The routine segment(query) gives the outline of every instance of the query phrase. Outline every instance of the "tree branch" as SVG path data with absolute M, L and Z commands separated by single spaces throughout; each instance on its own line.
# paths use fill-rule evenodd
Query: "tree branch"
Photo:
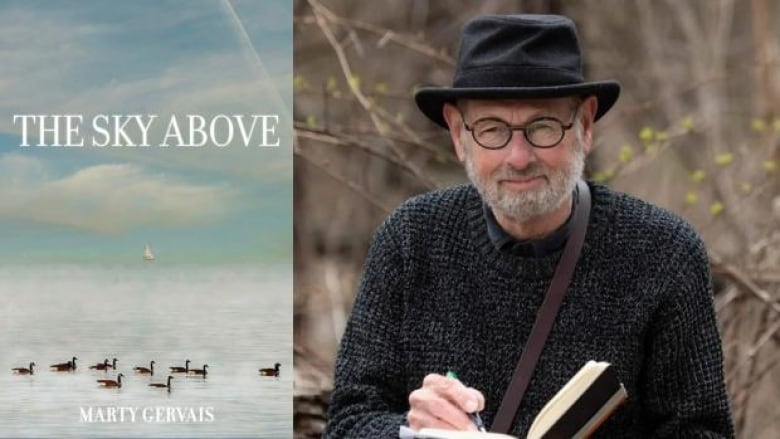
M 377 46 L 380 47 L 384 46 L 387 42 L 391 42 L 441 62 L 449 66 L 455 67 L 455 61 L 452 57 L 433 47 L 415 40 L 412 37 L 400 34 L 393 30 L 370 24 L 338 16 L 323 7 L 327 12 L 329 20 L 335 24 L 346 27 L 362 30 L 376 35 L 380 37 Z M 298 16 L 294 18 L 295 22 L 306 24 L 316 24 L 316 17 L 312 16 Z
M 311 157 L 304 154 L 300 151 L 299 147 L 296 143 L 294 146 L 294 154 L 299 157 L 305 160 L 309 163 L 322 171 L 327 175 L 344 185 L 365 199 L 375 207 L 386 213 L 392 212 L 392 207 L 386 205 L 364 190 L 361 185 L 346 179 L 340 175 L 331 171 L 327 165 L 327 161 L 317 161 Z
M 750 278 L 735 266 L 722 262 L 719 256 L 710 254 L 710 262 L 713 272 L 728 278 L 749 293 L 757 298 L 776 313 L 780 314 L 780 304 L 773 299 L 768 292 L 760 287 Z
M 389 162 L 419 179 L 422 185 L 428 189 L 432 189 L 439 186 L 436 182 L 421 172 L 419 169 L 409 165 L 409 163 L 386 154 L 380 150 L 368 144 L 361 142 L 356 139 L 339 137 L 325 130 L 317 130 L 305 127 L 301 122 L 295 122 L 294 127 L 298 136 L 304 138 L 334 145 L 348 146 L 360 149 L 373 156 L 380 158 Z

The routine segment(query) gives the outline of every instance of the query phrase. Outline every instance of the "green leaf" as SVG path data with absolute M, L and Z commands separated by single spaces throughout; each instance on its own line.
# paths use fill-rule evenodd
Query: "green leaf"
M 724 154 L 719 154 L 714 157 L 714 161 L 716 165 L 721 166 L 726 166 L 730 164 L 734 161 L 734 157 L 733 154 L 729 153 L 722 153 Z
M 698 199 L 698 198 L 697 194 L 693 191 L 688 191 L 686 194 L 685 199 L 685 203 L 688 205 L 693 205 L 697 203 Z
M 308 88 L 308 83 L 302 75 L 298 74 L 294 76 L 294 89 L 299 90 L 303 90 Z
M 374 85 L 374 91 L 378 94 L 383 95 L 387 95 L 389 92 L 389 87 L 387 83 L 385 82 L 379 82 Z
M 327 77 L 326 86 L 326 91 L 330 93 L 332 93 L 338 90 L 338 82 L 336 78 L 332 75 L 331 75 Z
M 705 172 L 701 170 L 697 170 L 693 172 L 692 172 L 689 177 L 692 182 L 698 183 L 704 180 L 706 176 Z
M 693 130 L 694 126 L 694 121 L 693 117 L 689 115 L 683 118 L 681 123 L 682 127 L 684 133 L 689 133 Z
M 593 174 L 592 179 L 597 182 L 602 183 L 607 182 L 612 179 L 615 175 L 615 171 L 612 169 L 608 169 L 606 170 L 597 172 Z
M 351 88 L 358 90 L 360 90 L 361 86 L 361 79 L 358 75 L 354 74 L 349 78 L 349 84 Z
M 713 216 L 717 216 L 721 214 L 724 209 L 724 208 L 723 204 L 719 201 L 715 201 L 717 202 L 713 202 L 710 206 L 710 211 Z
M 764 120 L 756 118 L 751 121 L 751 129 L 756 132 L 761 133 L 765 131 L 766 129 L 766 124 Z
M 640 131 L 638 135 L 639 139 L 644 142 L 649 142 L 653 139 L 654 133 L 653 129 L 649 127 L 645 126 Z
M 631 145 L 629 144 L 625 144 L 621 147 L 619 155 L 619 161 L 622 163 L 626 163 L 630 161 L 633 157 L 633 149 Z

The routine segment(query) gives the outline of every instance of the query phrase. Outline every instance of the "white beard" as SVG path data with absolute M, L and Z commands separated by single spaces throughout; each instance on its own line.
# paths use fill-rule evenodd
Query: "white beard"
M 584 170 L 585 162 L 585 155 L 579 133 L 572 147 L 572 156 L 568 164 L 562 169 L 552 168 L 540 161 L 533 162 L 521 171 L 505 164 L 497 169 L 490 175 L 483 178 L 477 174 L 471 155 L 469 144 L 464 144 L 465 168 L 469 178 L 480 194 L 494 212 L 498 212 L 522 224 L 530 219 L 550 213 L 560 206 L 573 191 Z M 540 176 L 544 178 L 544 183 L 540 188 L 523 191 L 513 191 L 499 185 L 498 181 L 505 179 L 526 179 Z

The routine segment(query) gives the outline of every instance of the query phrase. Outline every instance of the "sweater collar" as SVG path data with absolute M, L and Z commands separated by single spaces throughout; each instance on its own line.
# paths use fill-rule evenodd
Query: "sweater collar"
M 498 222 L 492 210 L 488 204 L 483 201 L 482 205 L 484 218 L 487 228 L 487 232 L 490 240 L 497 250 L 520 256 L 541 257 L 550 255 L 561 249 L 564 245 L 570 233 L 572 225 L 572 219 L 577 208 L 578 200 L 578 190 L 575 185 L 572 198 L 572 207 L 570 215 L 562 225 L 546 237 L 539 239 L 518 240 L 503 229 Z

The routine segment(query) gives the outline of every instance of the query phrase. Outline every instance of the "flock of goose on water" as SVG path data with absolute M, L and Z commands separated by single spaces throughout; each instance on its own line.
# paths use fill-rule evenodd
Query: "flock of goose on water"
M 184 366 L 172 366 L 168 368 L 170 374 L 185 374 L 191 376 L 198 376 L 206 378 L 208 365 L 205 363 L 201 369 L 193 368 L 188 367 L 191 361 L 187 359 Z M 50 370 L 57 372 L 75 372 L 77 357 L 74 356 L 71 360 L 63 363 L 54 364 L 50 366 Z M 107 358 L 102 362 L 88 367 L 89 369 L 107 371 L 110 369 L 116 371 L 117 367 L 117 359 L 114 357 L 111 363 Z M 121 388 L 123 373 L 119 373 L 115 380 L 109 379 L 102 379 L 96 380 L 101 387 L 116 388 Z M 151 360 L 148 368 L 143 366 L 137 366 L 132 369 L 136 374 L 153 376 L 155 361 Z M 279 377 L 280 363 L 275 363 L 274 367 L 270 368 L 263 368 L 259 369 L 259 375 L 264 376 Z M 28 367 L 18 367 L 11 369 L 15 374 L 22 375 L 34 375 L 35 362 L 30 362 Z M 149 387 L 160 388 L 166 388 L 170 393 L 173 375 L 168 375 L 166 383 L 154 383 L 148 384 Z

